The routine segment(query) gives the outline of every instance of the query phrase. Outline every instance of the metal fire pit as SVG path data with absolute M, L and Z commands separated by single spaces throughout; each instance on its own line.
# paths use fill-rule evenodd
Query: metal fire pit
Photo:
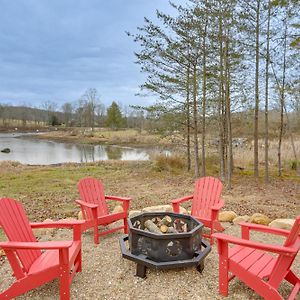
M 202 240 L 202 230 L 203 224 L 194 218 L 188 215 L 160 212 L 154 212 L 152 213 L 144 213 L 132 218 L 128 219 L 129 231 L 128 236 L 120 237 L 120 245 L 123 257 L 133 261 L 137 263 L 137 268 L 136 275 L 143 278 L 146 276 L 146 267 L 161 269 L 166 269 L 195 266 L 199 272 L 202 272 L 204 265 L 204 259 L 211 250 L 210 244 Z M 145 231 L 143 225 L 145 221 L 158 217 L 162 218 L 166 215 L 172 217 L 172 222 L 182 220 L 187 226 L 187 232 L 161 234 Z M 137 220 L 141 225 L 140 229 L 135 227 Z M 125 245 L 128 240 L 128 246 Z

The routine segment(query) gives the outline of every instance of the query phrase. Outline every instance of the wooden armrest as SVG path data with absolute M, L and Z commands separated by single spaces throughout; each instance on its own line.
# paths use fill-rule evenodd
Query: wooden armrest
M 268 251 L 268 252 L 272 252 L 285 255 L 290 256 L 298 252 L 294 249 L 282 246 L 273 245 L 269 244 L 265 244 L 258 242 L 250 241 L 250 240 L 233 237 L 225 234 L 220 233 L 216 233 L 212 235 L 212 237 L 217 239 L 218 241 L 232 244 L 239 245 L 251 248 Z
M 240 222 L 239 224 L 242 228 L 243 231 L 243 228 L 251 230 L 259 231 L 260 232 L 271 233 L 277 235 L 288 236 L 290 232 L 288 230 L 271 227 L 265 225 L 253 224 L 255 223 Z
M 178 204 L 192 199 L 194 195 L 192 194 L 193 195 L 186 196 L 181 198 L 175 199 L 170 202 L 173 204 Z
M 66 220 L 64 221 L 45 222 L 40 222 L 30 223 L 30 226 L 33 228 L 67 228 L 71 227 L 80 226 L 86 222 L 83 220 Z
M 112 200 L 124 202 L 128 202 L 132 200 L 130 197 L 121 197 L 109 195 L 105 195 L 105 199 L 110 200 Z
M 5 250 L 9 250 L 28 249 L 58 249 L 69 248 L 73 245 L 73 241 L 61 241 L 41 242 L 12 242 L 8 241 L 10 242 L 0 242 L 0 248 L 2 248 Z
M 99 206 L 95 204 L 91 204 L 81 200 L 75 200 L 76 203 L 80 205 L 85 206 L 85 207 L 93 209 L 93 208 L 97 208 Z
M 219 203 L 215 205 L 212 207 L 210 208 L 213 210 L 220 210 L 224 205 L 224 200 L 222 199 L 220 199 Z

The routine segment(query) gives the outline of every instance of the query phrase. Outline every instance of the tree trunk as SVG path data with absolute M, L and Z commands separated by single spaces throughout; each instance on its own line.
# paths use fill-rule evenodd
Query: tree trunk
M 284 109 L 285 103 L 284 105 L 285 99 L 285 86 L 286 66 L 286 60 L 287 40 L 287 19 L 285 19 L 285 23 L 284 42 L 284 49 L 283 56 L 284 54 L 283 61 L 283 73 L 281 90 L 280 97 L 280 130 L 279 134 L 278 153 L 278 175 L 282 177 L 282 170 L 281 153 L 281 149 L 283 133 L 284 119 L 283 117 L 284 113 Z
M 222 20 L 223 19 L 219 18 L 219 63 L 220 61 L 219 68 L 219 101 L 218 105 L 219 133 L 219 146 L 220 168 L 220 176 L 222 181 L 226 180 L 225 179 L 225 161 L 224 140 L 224 121 L 223 123 L 224 117 L 224 92 L 223 94 L 224 87 L 223 80 L 224 82 L 223 73 L 223 31 Z
M 202 167 L 201 172 L 202 176 L 205 176 L 206 172 L 206 168 L 205 149 L 205 145 L 206 125 L 206 44 L 207 24 L 207 19 L 206 19 L 204 32 L 203 41 L 203 61 L 202 59 L 203 67 L 203 85 L 202 89 L 203 93 L 202 100 L 202 137 L 201 141 L 202 151 Z
M 228 189 L 231 189 L 232 175 L 232 168 L 233 164 L 232 159 L 233 156 L 232 151 L 232 142 L 231 121 L 231 113 L 230 92 L 230 79 L 229 58 L 229 32 L 228 34 L 225 43 L 225 64 L 224 62 L 225 68 L 225 83 L 226 87 L 225 90 L 226 112 L 226 116 L 227 138 L 227 144 L 228 148 L 227 157 L 227 177 L 226 175 Z
M 198 112 L 197 93 L 197 71 L 196 64 L 194 64 L 193 67 L 193 108 L 194 128 L 194 145 L 195 165 L 195 176 L 196 178 L 200 176 L 199 169 L 199 151 L 198 132 Z
M 269 183 L 269 160 L 268 156 L 269 146 L 269 137 L 268 118 L 268 111 L 269 101 L 268 97 L 269 91 L 269 73 L 270 53 L 269 49 L 270 47 L 270 27 L 271 9 L 271 5 L 270 0 L 268 0 L 268 9 L 267 30 L 267 39 L 266 60 L 265 81 L 265 174 L 264 179 L 265 177 L 265 183 Z
M 255 60 L 256 64 L 255 69 L 255 104 L 254 125 L 254 175 L 257 179 L 259 175 L 258 162 L 258 123 L 259 101 L 259 39 L 260 33 L 259 35 L 260 29 L 260 0 L 257 0 L 256 19 L 256 45 L 255 50 L 256 48 L 256 56 Z
M 188 65 L 187 73 L 186 86 L 186 130 L 187 138 L 186 136 L 187 142 L 187 170 L 190 171 L 191 169 L 191 158 L 190 139 L 191 132 L 190 115 L 190 83 L 189 85 L 190 77 L 190 65 Z

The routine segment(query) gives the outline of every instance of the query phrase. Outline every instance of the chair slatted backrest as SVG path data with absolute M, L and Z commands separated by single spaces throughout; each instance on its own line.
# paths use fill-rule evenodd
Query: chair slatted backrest
M 16 242 L 37 242 L 30 225 L 24 209 L 21 203 L 13 199 L 7 198 L 2 198 L 0 201 L 0 224 L 6 235 L 9 241 Z M 16 253 L 22 265 L 25 272 L 28 272 L 31 265 L 41 254 L 41 250 L 17 250 Z
M 195 181 L 195 188 L 193 200 L 192 205 L 192 215 L 197 216 L 210 216 L 211 211 L 211 207 L 217 204 L 220 200 L 221 193 L 223 188 L 222 182 L 218 179 L 213 177 L 207 176 L 208 177 L 203 177 Z
M 292 264 L 300 249 L 300 214 L 296 219 L 290 232 L 284 244 L 284 247 L 293 248 L 296 252 L 294 255 L 290 256 L 282 255 L 278 255 L 277 260 L 273 268 L 270 278 L 269 282 L 273 285 L 278 286 L 284 277 L 287 271 L 290 269 Z
M 104 188 L 102 183 L 101 181 L 94 178 L 88 177 L 79 181 L 78 186 L 78 188 L 81 200 L 91 204 L 95 204 L 98 205 L 98 216 L 108 215 L 109 211 L 107 204 L 105 200 Z M 89 210 L 87 210 L 87 214 L 88 214 L 85 218 L 92 219 L 92 212 L 89 208 Z

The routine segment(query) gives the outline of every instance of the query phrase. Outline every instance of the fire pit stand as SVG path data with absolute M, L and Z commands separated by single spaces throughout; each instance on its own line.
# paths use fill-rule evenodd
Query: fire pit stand
M 120 246 L 123 258 L 128 259 L 137 263 L 136 276 L 143 278 L 146 276 L 146 267 L 158 269 L 168 269 L 186 267 L 196 267 L 199 272 L 203 271 L 205 258 L 211 250 L 210 244 L 202 239 L 202 223 L 190 216 L 172 213 L 160 213 L 144 213 L 128 220 L 129 230 L 129 234 L 120 238 Z M 158 217 L 162 218 L 166 215 L 177 221 L 181 220 L 187 224 L 187 232 L 178 233 L 160 234 L 145 231 L 143 225 L 136 227 L 136 223 L 143 224 L 148 220 Z M 129 245 L 127 246 L 127 240 Z

